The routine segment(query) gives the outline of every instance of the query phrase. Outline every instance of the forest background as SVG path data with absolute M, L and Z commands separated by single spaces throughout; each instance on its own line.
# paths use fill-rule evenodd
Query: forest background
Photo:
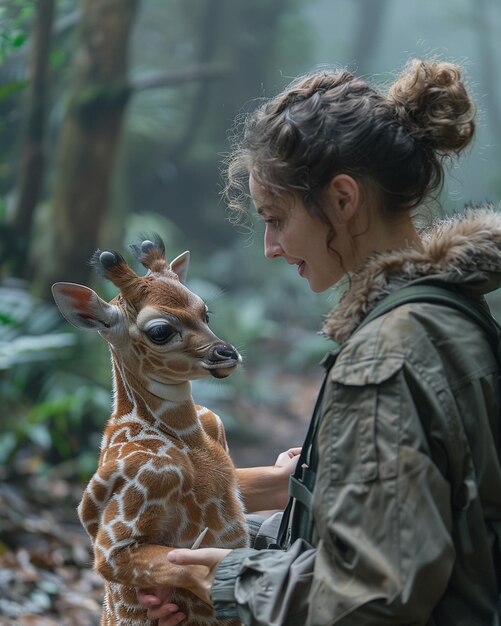
M 238 465 L 272 464 L 279 451 L 301 443 L 322 374 L 317 363 L 330 346 L 317 332 L 339 293 L 312 294 L 289 265 L 265 261 L 262 251 L 262 227 L 256 222 L 252 235 L 230 225 L 221 195 L 221 167 L 229 147 L 228 137 L 239 117 L 284 87 L 296 75 L 320 67 L 344 67 L 384 87 L 410 58 L 438 58 L 460 63 L 478 108 L 478 131 L 474 146 L 449 172 L 436 213 L 451 214 L 471 202 L 498 202 L 501 195 L 501 90 L 498 69 L 501 65 L 501 4 L 494 0 L 175 0 L 0 0 L 0 624 L 68 625 L 97 623 L 101 586 L 89 570 L 88 547 L 76 521 L 74 505 L 96 462 L 101 432 L 110 411 L 111 383 L 107 347 L 95 334 L 75 331 L 59 315 L 51 298 L 50 285 L 59 279 L 91 285 L 107 300 L 116 292 L 91 272 L 87 262 L 96 247 L 125 250 L 142 233 L 159 232 L 171 258 L 188 248 L 193 253 L 188 285 L 209 302 L 214 331 L 239 347 L 246 365 L 226 382 L 200 381 L 194 385 L 195 399 L 221 414 L 227 429 L 232 453 Z M 493 293 L 490 304 L 501 314 L 501 298 Z

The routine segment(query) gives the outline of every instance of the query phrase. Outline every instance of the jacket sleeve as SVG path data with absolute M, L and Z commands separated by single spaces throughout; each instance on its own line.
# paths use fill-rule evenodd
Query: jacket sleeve
M 302 540 L 298 540 L 287 551 L 240 549 L 233 550 L 221 563 L 218 568 L 212 590 L 212 598 L 217 618 L 239 619 L 247 626 L 304 626 L 307 620 L 308 608 L 308 598 L 312 582 L 316 550 Z

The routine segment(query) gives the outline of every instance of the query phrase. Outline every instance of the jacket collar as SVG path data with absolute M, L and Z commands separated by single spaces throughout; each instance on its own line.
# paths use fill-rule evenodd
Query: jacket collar
M 406 285 L 429 282 L 453 284 L 472 297 L 479 298 L 501 286 L 501 217 L 492 206 L 467 209 L 464 214 L 435 222 L 433 226 L 422 234 L 423 249 L 418 251 L 410 248 L 371 255 L 358 270 L 349 277 L 349 287 L 338 304 L 326 318 L 323 329 L 325 335 L 340 344 L 346 341 L 373 307 L 388 294 Z

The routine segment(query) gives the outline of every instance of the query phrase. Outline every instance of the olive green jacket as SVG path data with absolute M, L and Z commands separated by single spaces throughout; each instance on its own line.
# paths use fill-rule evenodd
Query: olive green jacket
M 318 435 L 319 468 L 312 502 L 317 540 L 314 547 L 299 539 L 287 550 L 234 550 L 219 566 L 212 592 L 218 617 L 238 617 L 245 625 L 344 626 L 412 625 L 417 626 L 501 626 L 501 419 L 498 394 L 498 365 L 484 332 L 463 314 L 443 305 L 419 303 L 404 305 L 356 330 L 367 313 L 387 294 L 407 284 L 429 283 L 454 285 L 475 299 L 501 286 L 501 216 L 484 209 L 438 225 L 424 237 L 424 251 L 408 250 L 373 256 L 351 279 L 351 286 L 325 323 L 324 332 L 342 347 L 328 376 Z

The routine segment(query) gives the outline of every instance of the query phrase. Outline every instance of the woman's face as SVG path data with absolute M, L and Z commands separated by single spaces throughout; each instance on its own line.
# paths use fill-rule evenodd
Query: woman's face
M 275 196 L 268 193 L 251 175 L 249 182 L 251 195 L 257 211 L 265 223 L 264 248 L 265 256 L 270 259 L 282 257 L 291 265 L 297 265 L 297 270 L 300 276 L 307 279 L 312 292 L 323 292 L 340 280 L 346 272 L 341 263 L 341 256 L 329 249 L 327 243 L 331 228 L 327 223 L 309 213 L 300 198 L 289 194 Z

